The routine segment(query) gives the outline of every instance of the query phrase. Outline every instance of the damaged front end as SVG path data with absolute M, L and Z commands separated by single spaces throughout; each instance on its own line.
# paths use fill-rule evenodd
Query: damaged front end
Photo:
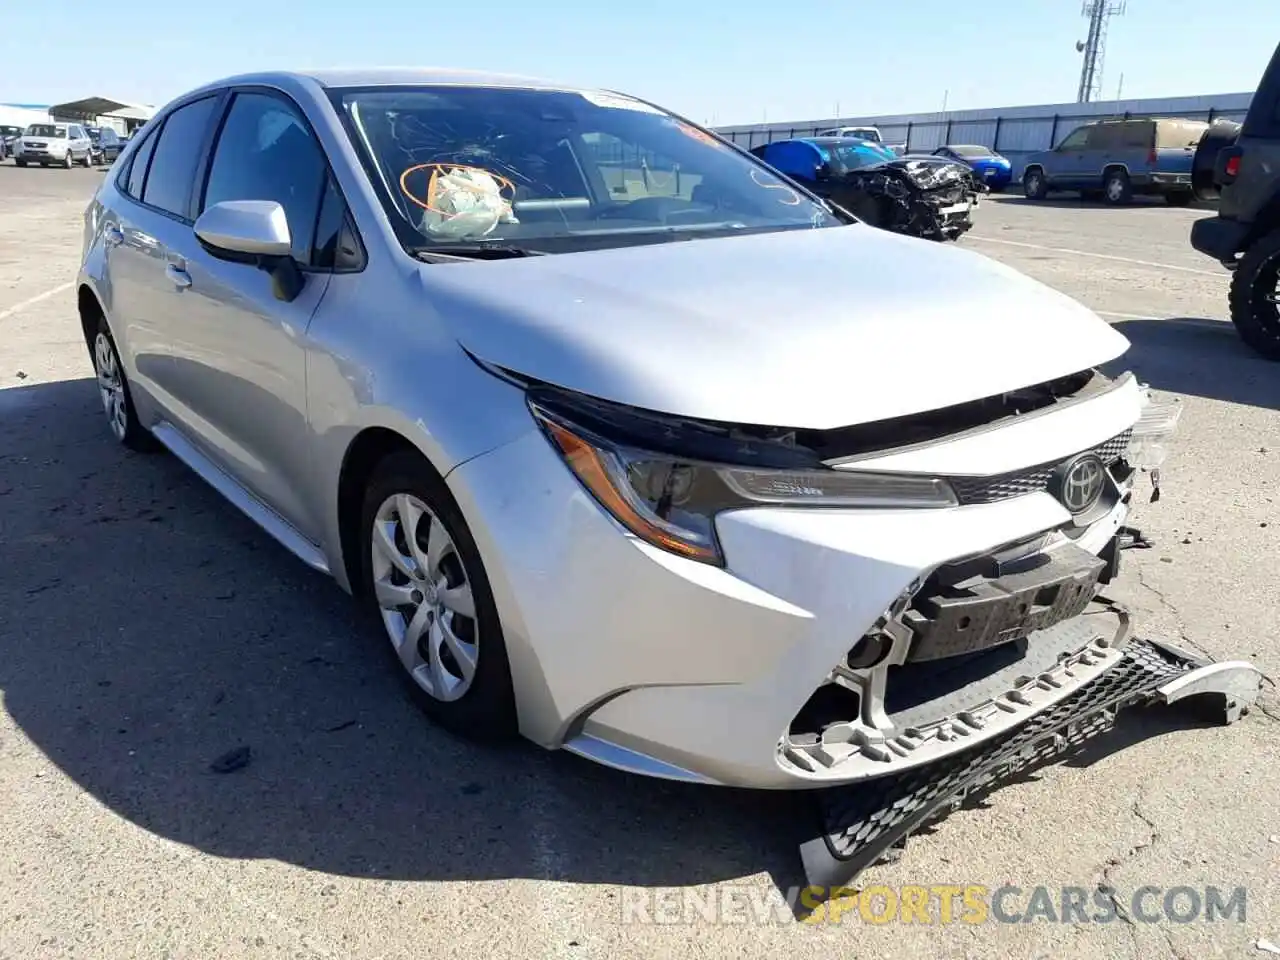
M 973 227 L 973 215 L 987 189 L 970 168 L 962 164 L 933 157 L 906 156 L 883 164 L 849 170 L 833 185 L 832 200 L 874 225 L 894 232 L 940 241 L 954 240 Z
M 1113 380 L 1091 369 L 1007 393 L 895 419 L 826 430 L 785 429 L 682 418 L 612 403 L 519 377 L 535 419 L 586 488 L 635 536 L 669 552 L 713 565 L 808 611 L 816 626 L 779 664 L 786 675 L 765 673 L 740 701 L 768 721 L 754 726 L 731 698 L 714 701 L 729 708 L 708 725 L 694 683 L 668 701 L 676 711 L 691 702 L 685 725 L 654 719 L 644 690 L 613 694 L 575 719 L 566 748 L 627 769 L 673 776 L 671 764 L 725 747 L 714 735 L 691 746 L 679 739 L 724 724 L 723 737 L 741 737 L 770 752 L 776 778 L 769 786 L 807 787 L 818 812 L 814 837 L 800 849 L 810 884 L 831 892 L 904 843 L 910 832 L 950 811 L 967 796 L 1108 729 L 1120 708 L 1213 694 L 1228 722 L 1246 713 L 1260 689 L 1261 674 L 1246 662 L 1209 663 L 1135 633 L 1128 612 L 1105 594 L 1120 572 L 1122 551 L 1150 543 L 1126 523 L 1133 500 L 1149 480 L 1152 500 L 1181 407 L 1154 397 L 1129 374 Z M 833 577 L 845 592 L 865 591 L 877 568 L 909 570 L 912 579 L 879 615 L 851 621 L 784 585 Z M 1013 515 L 1034 518 L 1017 534 L 1019 519 L 995 545 L 967 552 L 938 547 L 927 565 L 908 567 L 901 537 L 960 543 L 940 532 L 951 523 Z M 779 518 L 805 516 L 815 526 L 839 526 L 856 513 L 899 531 L 899 543 L 850 544 L 854 563 L 839 555 L 839 538 L 827 539 L 825 556 Z M 1040 444 L 1054 455 L 1014 469 L 987 470 L 995 436 L 1009 460 Z M 773 516 L 771 537 L 735 554 L 753 513 Z M 796 664 L 835 637 L 844 650 L 812 671 Z M 663 774 L 634 760 L 663 739 L 654 732 L 675 729 L 665 744 L 677 752 L 644 754 L 669 765 Z M 912 467 L 912 456 L 936 464 L 969 462 L 974 468 L 923 472 Z M 600 745 L 642 752 L 604 761 Z M 713 760 L 700 782 L 743 783 L 718 776 Z M 1086 444 L 1062 438 L 1104 435 Z

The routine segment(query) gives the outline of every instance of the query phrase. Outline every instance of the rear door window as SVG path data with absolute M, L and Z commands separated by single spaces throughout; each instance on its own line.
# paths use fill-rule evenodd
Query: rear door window
M 185 219 L 189 219 L 190 203 L 196 170 L 208 127 L 217 98 L 211 96 L 183 105 L 168 116 L 156 139 L 156 144 L 144 185 L 141 199 L 147 204 Z
M 1154 144 L 1155 125 L 1150 122 L 1133 122 L 1120 125 L 1120 140 L 1119 147 L 1127 149 L 1137 149 L 1146 150 L 1151 148 Z
M 1122 133 L 1122 128 L 1115 124 L 1100 124 L 1089 129 L 1087 140 L 1087 149 L 1101 151 L 1113 151 L 1121 145 Z

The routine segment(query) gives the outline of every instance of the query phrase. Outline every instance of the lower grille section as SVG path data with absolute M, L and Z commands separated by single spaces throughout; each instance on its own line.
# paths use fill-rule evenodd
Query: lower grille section
M 1070 696 L 1043 709 L 1012 730 L 983 743 L 930 764 L 852 787 L 837 787 L 821 791 L 818 798 L 821 815 L 821 834 L 800 847 L 809 884 L 830 891 L 849 884 L 866 868 L 892 852 L 920 827 L 944 816 L 978 794 L 989 792 L 1007 779 L 1080 747 L 1085 741 L 1111 728 L 1120 709 L 1163 699 L 1171 702 L 1185 695 L 1222 693 L 1227 721 L 1247 711 L 1260 685 L 1260 674 L 1249 664 L 1203 664 L 1156 642 L 1134 639 L 1110 668 Z

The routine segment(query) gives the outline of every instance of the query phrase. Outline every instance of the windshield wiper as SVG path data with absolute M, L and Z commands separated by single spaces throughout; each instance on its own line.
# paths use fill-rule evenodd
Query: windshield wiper
M 545 255 L 545 251 L 510 244 L 484 243 L 467 244 L 457 243 L 443 243 L 441 244 L 416 246 L 410 249 L 412 255 L 424 260 L 449 259 L 510 259 Z

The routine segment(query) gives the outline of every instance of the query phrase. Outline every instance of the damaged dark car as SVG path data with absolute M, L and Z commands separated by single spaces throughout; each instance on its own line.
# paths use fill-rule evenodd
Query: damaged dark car
M 954 240 L 973 227 L 973 215 L 987 189 L 970 166 L 937 156 L 898 156 L 878 143 L 849 137 L 812 137 L 777 141 L 751 149 L 751 153 L 794 181 L 872 225 L 895 232 L 940 241 Z

